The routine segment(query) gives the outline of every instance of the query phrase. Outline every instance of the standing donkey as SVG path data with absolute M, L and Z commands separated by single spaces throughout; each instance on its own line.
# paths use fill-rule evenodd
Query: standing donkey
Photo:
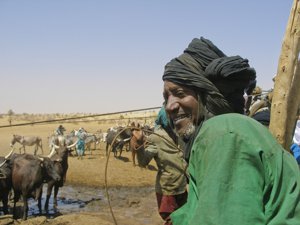
M 23 152 L 26 153 L 25 148 L 25 146 L 31 146 L 35 145 L 34 155 L 36 155 L 37 152 L 40 147 L 41 150 L 43 155 L 42 139 L 40 137 L 36 136 L 26 136 L 16 135 L 14 134 L 12 139 L 11 142 L 10 146 L 13 147 L 13 145 L 17 142 L 21 145 L 22 145 L 19 149 L 21 155 L 21 149 L 23 149 Z

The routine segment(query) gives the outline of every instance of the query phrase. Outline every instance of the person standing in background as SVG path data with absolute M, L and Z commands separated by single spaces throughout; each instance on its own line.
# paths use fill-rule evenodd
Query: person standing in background
M 76 148 L 78 159 L 83 159 L 83 158 L 85 151 L 85 140 L 87 136 L 87 135 L 86 131 L 82 128 L 80 128 L 76 133 L 75 131 L 75 135 L 77 138 Z
M 158 208 L 159 214 L 165 222 L 164 225 L 171 225 L 170 214 L 184 204 L 187 199 L 187 192 L 186 187 L 187 183 L 185 170 L 186 170 L 187 165 L 183 157 L 182 148 L 183 150 L 183 143 L 179 141 L 177 137 L 170 126 L 164 107 L 162 107 L 155 122 L 154 134 L 150 134 L 146 142 L 146 147 L 138 149 L 136 153 L 138 161 L 140 166 L 145 166 L 149 164 L 152 159 L 154 159 L 158 169 L 155 186 Z
M 298 163 L 300 166 L 300 116 L 299 114 L 295 129 L 293 138 L 293 142 L 290 148 L 290 149 Z

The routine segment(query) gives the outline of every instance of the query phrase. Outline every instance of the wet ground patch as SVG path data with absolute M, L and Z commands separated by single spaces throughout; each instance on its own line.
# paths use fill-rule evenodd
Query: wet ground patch
M 47 214 L 44 209 L 46 186 L 44 187 L 42 201 L 42 207 L 43 209 L 42 216 L 46 216 L 48 219 L 52 219 L 62 215 L 66 215 L 81 212 L 108 212 L 110 208 L 109 207 L 108 200 L 106 196 L 106 192 L 104 188 L 100 188 L 81 186 L 66 185 L 59 189 L 58 198 L 58 204 L 57 209 L 54 209 L 53 204 L 53 196 L 51 196 L 49 204 L 49 210 Z M 154 187 L 113 187 L 108 189 L 110 202 L 110 206 L 115 213 L 121 213 L 128 217 L 134 217 L 139 210 L 133 210 L 140 207 L 144 207 L 143 198 L 148 198 L 149 195 L 153 195 L 155 199 L 155 194 Z M 42 215 L 40 215 L 37 203 L 34 199 L 29 199 L 28 204 L 29 208 L 28 215 L 28 219 Z M 18 219 L 22 217 L 23 205 L 22 201 L 18 201 L 16 210 Z M 10 212 L 12 213 L 13 202 L 10 202 Z

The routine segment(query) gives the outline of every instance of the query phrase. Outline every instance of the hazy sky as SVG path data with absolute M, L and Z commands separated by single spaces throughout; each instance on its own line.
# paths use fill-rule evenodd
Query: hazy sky
M 250 65 L 256 69 L 258 85 L 265 90 L 273 87 L 272 78 L 276 72 L 283 38 L 293 2 L 292 0 L 231 0 L 222 1 L 202 0 L 113 0 L 106 1 L 96 0 L 0 0 L 0 113 L 7 113 L 10 108 L 16 113 L 75 113 L 79 112 L 96 113 L 105 113 L 160 106 L 162 102 L 162 76 L 165 64 L 183 52 L 193 38 L 202 36 L 209 39 L 227 55 L 239 55 L 249 60 Z

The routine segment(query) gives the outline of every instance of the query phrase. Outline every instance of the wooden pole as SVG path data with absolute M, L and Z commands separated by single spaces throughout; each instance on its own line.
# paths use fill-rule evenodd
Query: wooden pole
M 295 125 L 300 98 L 300 69 L 298 65 L 298 61 L 300 46 L 300 0 L 294 0 L 289 19 L 284 38 L 280 57 L 275 80 L 271 110 L 271 116 L 269 129 L 280 144 L 287 150 L 289 150 L 291 143 Z

